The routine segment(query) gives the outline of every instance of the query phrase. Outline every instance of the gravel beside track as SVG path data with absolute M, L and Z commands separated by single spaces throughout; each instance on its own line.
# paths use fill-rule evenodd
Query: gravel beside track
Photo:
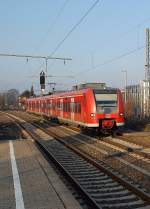
M 122 140 L 137 144 L 138 145 L 140 145 L 146 148 L 150 148 L 150 132 L 134 132 L 130 133 L 126 133 L 122 135 L 124 136 L 119 136 L 118 138 L 122 139 Z

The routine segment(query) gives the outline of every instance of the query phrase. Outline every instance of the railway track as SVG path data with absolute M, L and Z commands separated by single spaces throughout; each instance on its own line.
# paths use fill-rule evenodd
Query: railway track
M 149 168 L 150 160 L 147 158 L 135 153 L 136 150 L 130 151 L 128 151 L 129 147 L 131 150 L 134 148 L 128 146 L 124 149 L 117 145 L 112 144 L 112 138 L 106 138 L 102 141 L 92 137 L 89 137 L 78 132 L 66 127 L 51 123 L 50 124 L 44 123 L 45 124 L 38 123 L 44 127 L 44 129 L 51 133 L 57 133 L 58 136 L 65 138 L 66 142 L 74 145 L 78 149 L 84 152 L 92 157 L 97 160 L 102 160 L 107 164 L 120 173 L 128 177 L 136 183 L 137 183 L 150 191 L 150 170 Z M 29 115 L 29 117 L 28 118 L 26 114 L 24 115 L 23 113 L 23 117 L 24 117 L 31 122 L 34 121 L 34 124 L 37 125 L 37 119 L 39 120 L 39 118 L 35 116 Z M 33 117 L 35 119 L 30 119 Z
M 148 209 L 150 205 L 150 196 L 136 185 L 128 180 L 120 176 L 118 172 L 114 172 L 110 167 L 101 161 L 97 161 L 92 158 L 84 152 L 80 150 L 75 146 L 77 142 L 72 143 L 69 139 L 64 141 L 64 137 L 60 137 L 55 133 L 51 132 L 52 137 L 49 136 L 49 131 L 34 124 L 34 126 L 21 119 L 15 117 L 16 120 L 19 120 L 19 122 L 36 140 L 39 145 L 59 167 L 62 171 L 73 183 L 80 191 L 83 195 L 88 201 L 92 208 L 119 208 L 117 209 L 125 208 L 123 209 L 130 208 L 144 208 Z

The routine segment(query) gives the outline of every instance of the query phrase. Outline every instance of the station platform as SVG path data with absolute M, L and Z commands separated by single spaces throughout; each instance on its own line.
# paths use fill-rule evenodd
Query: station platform
M 61 180 L 54 170 L 42 155 L 35 145 L 32 140 L 26 139 L 22 140 L 12 140 L 11 141 L 3 140 L 0 141 L 0 208 L 3 209 L 81 209 L 81 206 L 74 197 L 71 192 Z

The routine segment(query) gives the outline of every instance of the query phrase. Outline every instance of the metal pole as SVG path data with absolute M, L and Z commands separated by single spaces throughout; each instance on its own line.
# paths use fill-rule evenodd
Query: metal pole
M 121 71 L 125 73 L 125 88 L 124 86 L 125 94 L 125 105 L 127 101 L 127 70 L 123 70 Z
M 63 60 L 67 61 L 72 60 L 71 58 L 67 58 L 63 57 L 65 58 L 57 57 L 44 56 L 32 55 L 28 55 L 16 54 L 12 54 L 0 53 L 0 56 L 13 57 L 28 58 L 43 59 L 47 59 L 48 61 L 48 59 Z
M 48 61 L 47 63 L 47 58 L 45 58 L 45 62 L 46 66 L 45 66 L 46 78 L 48 74 L 47 73 L 47 67 Z
M 127 70 L 125 70 L 125 87 L 126 99 L 126 103 L 127 101 Z

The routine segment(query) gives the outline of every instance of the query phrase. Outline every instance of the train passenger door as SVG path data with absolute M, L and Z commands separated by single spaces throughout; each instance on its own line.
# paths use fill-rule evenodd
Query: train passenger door
M 63 99 L 60 99 L 60 117 L 63 118 Z
M 71 98 L 71 120 L 74 121 L 74 98 Z
M 52 116 L 52 98 L 50 101 L 50 116 Z
M 84 92 L 83 97 L 83 105 L 82 107 L 83 119 L 84 124 L 86 121 L 86 94 Z
M 39 103 L 38 108 L 39 106 L 39 112 L 38 110 L 39 114 L 41 111 L 41 107 L 40 100 L 38 101 Z
M 49 117 L 50 113 L 50 100 L 47 100 L 47 114 Z

